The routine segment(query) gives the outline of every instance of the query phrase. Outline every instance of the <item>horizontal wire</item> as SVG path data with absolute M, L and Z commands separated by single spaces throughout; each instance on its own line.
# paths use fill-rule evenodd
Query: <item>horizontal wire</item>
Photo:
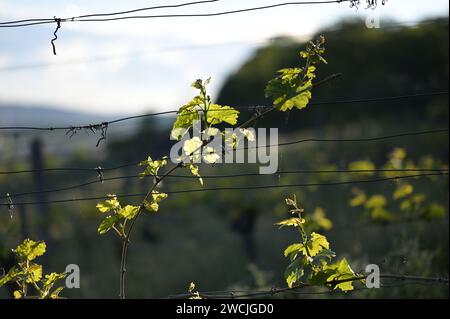
M 117 12 L 107 13 L 92 14 L 82 15 L 79 16 L 66 19 L 66 20 L 79 19 L 94 17 L 98 17 L 111 16 L 120 15 L 138 12 L 145 11 L 161 9 L 177 8 L 195 5 L 202 4 L 212 3 L 214 2 L 218 2 L 221 0 L 207 0 L 203 1 L 198 1 L 178 4 L 168 5 L 164 5 L 142 8 L 134 9 L 130 10 Z
M 297 140 L 289 142 L 281 143 L 277 144 L 265 145 L 262 147 L 267 147 L 286 146 L 303 143 L 310 142 L 323 142 L 328 143 L 328 142 L 332 143 L 343 142 L 343 143 L 348 142 L 369 142 L 386 140 L 396 138 L 402 137 L 423 135 L 441 133 L 448 133 L 449 129 L 445 128 L 446 129 L 440 129 L 424 131 L 404 133 L 391 135 L 382 136 L 369 138 L 349 139 L 334 139 L 316 138 L 312 138 Z M 262 146 L 247 147 L 241 148 L 236 150 L 259 148 Z
M 272 297 L 278 294 L 287 293 L 302 295 L 313 295 L 350 293 L 363 290 L 371 290 L 371 288 L 365 287 L 359 287 L 347 292 L 343 292 L 335 290 L 330 290 L 315 292 L 299 292 L 298 290 L 311 288 L 315 288 L 316 286 L 305 284 L 289 288 L 273 288 L 269 290 L 235 290 L 223 291 L 201 292 L 197 293 L 202 297 L 208 299 L 234 299 L 256 297 Z M 393 279 L 397 281 L 403 281 L 403 284 L 381 284 L 380 288 L 384 288 L 401 287 L 409 285 L 423 285 L 448 284 L 448 279 L 446 278 L 422 277 L 397 275 L 380 275 L 380 278 L 387 279 Z M 170 295 L 166 298 L 171 299 L 189 298 L 196 295 L 196 293 L 183 293 L 185 294 Z M 348 281 L 352 282 L 361 280 L 359 277 L 354 279 L 350 278 Z
M 417 169 L 389 169 L 355 170 L 295 170 L 279 171 L 270 175 L 265 175 L 257 173 L 228 174 L 218 175 L 202 175 L 202 179 L 224 179 L 244 177 L 272 177 L 281 175 L 304 174 L 345 174 L 390 173 L 416 173 L 420 172 L 435 173 L 449 173 L 448 169 L 423 169 L 419 168 Z M 54 193 L 76 189 L 95 184 L 102 184 L 108 181 L 126 180 L 133 179 L 144 178 L 140 175 L 128 175 L 124 176 L 120 176 L 108 178 L 97 179 L 75 185 L 59 188 L 37 191 L 33 191 L 18 193 L 9 193 L 10 197 L 14 198 L 31 195 Z M 198 177 L 190 175 L 174 175 L 172 174 L 165 177 L 173 179 L 198 179 Z M 161 177 L 164 175 L 159 175 L 155 176 L 145 176 L 145 178 L 154 177 Z M 0 199 L 5 199 L 9 196 L 0 196 Z
M 204 4 L 221 1 L 219 0 L 207 0 L 203 1 L 199 1 L 170 5 L 165 5 L 141 8 L 124 11 L 108 13 L 91 14 L 76 16 L 68 18 L 61 18 L 61 22 L 73 22 L 77 19 L 93 17 L 98 17 L 120 15 L 127 14 L 131 13 L 161 9 L 176 8 L 194 5 L 200 4 Z M 32 22 L 54 22 L 56 18 L 34 18 L 32 19 L 25 19 L 12 21 L 0 22 L 0 25 L 20 24 Z
M 66 131 L 73 130 L 90 129 L 88 130 L 99 129 L 104 126 L 118 123 L 130 120 L 172 114 L 177 114 L 179 110 L 172 110 L 170 111 L 166 111 L 139 115 L 120 118 L 95 124 L 83 125 L 76 126 L 76 125 L 57 127 L 45 127 L 23 126 L 0 126 L 0 130 L 26 130 L 49 131 L 53 131 L 62 130 Z M 449 91 L 441 91 L 437 92 L 429 92 L 405 95 L 378 97 L 331 101 L 325 101 L 313 102 L 308 105 L 313 106 L 335 104 L 344 104 L 365 103 L 369 103 L 391 101 L 412 99 L 424 97 L 433 97 L 437 96 L 448 95 Z M 260 108 L 271 108 L 274 106 L 248 106 L 246 107 L 237 107 L 235 109 L 251 111 Z
M 314 186 L 316 187 L 320 186 L 327 187 L 344 185 L 363 184 L 375 183 L 389 181 L 394 181 L 408 179 L 413 179 L 423 177 L 439 176 L 448 175 L 448 172 L 441 172 L 439 173 L 417 174 L 383 178 L 365 180 L 332 182 L 328 183 L 311 183 L 272 185 L 256 186 L 234 187 L 226 187 L 208 188 L 192 189 L 173 191 L 164 191 L 168 194 L 177 194 L 198 193 L 207 192 L 224 191 L 242 190 L 273 189 L 299 187 L 310 187 Z M 98 196 L 96 197 L 89 197 L 79 198 L 63 199 L 47 201 L 24 202 L 12 203 L 15 205 L 35 205 L 57 203 L 62 203 L 83 201 L 104 200 L 108 198 L 107 196 Z M 117 195 L 118 198 L 123 198 L 142 197 L 148 195 L 145 193 L 140 193 L 136 194 L 129 194 Z M 0 206 L 6 206 L 10 207 L 11 203 L 0 203 Z
M 316 292 L 312 291 L 308 292 L 300 291 L 296 291 L 301 288 L 294 288 L 290 290 L 286 291 L 278 291 L 280 288 L 275 289 L 267 291 L 250 290 L 246 291 L 233 290 L 227 291 L 222 291 L 218 293 L 210 292 L 199 292 L 200 296 L 207 299 L 235 299 L 255 297 L 272 297 L 278 294 L 287 293 L 295 295 L 346 295 L 361 291 L 374 290 L 374 288 L 362 287 L 357 287 L 350 291 L 331 290 L 319 291 Z M 380 284 L 380 289 L 391 288 L 395 288 L 416 285 L 428 286 L 440 284 L 439 282 L 432 283 L 414 282 L 406 282 L 401 284 Z M 193 297 L 196 295 L 192 294 L 180 294 L 178 295 L 170 295 L 165 299 L 181 299 Z
M 133 16 L 110 18 L 104 18 L 84 19 L 76 20 L 82 22 L 100 22 L 113 21 L 133 19 L 142 19 L 165 18 L 183 18 L 206 17 L 212 17 L 228 15 L 249 12 L 271 9 L 279 7 L 299 5 L 308 5 L 331 4 L 336 3 L 347 2 L 351 0 L 329 0 L 327 1 L 314 1 L 292 2 L 288 2 L 256 7 L 225 11 L 209 13 L 182 14 L 167 14 L 155 15 Z
M 444 127 L 443 129 L 425 130 L 423 131 L 407 132 L 383 136 L 354 139 L 327 139 L 311 138 L 292 141 L 285 142 L 274 145 L 254 146 L 254 148 L 264 148 L 277 146 L 281 147 L 310 142 L 331 142 L 335 143 L 346 142 L 370 142 L 379 141 L 403 137 L 425 135 L 431 134 L 448 133 L 449 129 Z M 92 172 L 105 171 L 112 171 L 128 167 L 137 166 L 141 161 L 137 162 L 127 163 L 118 166 L 107 168 L 100 167 L 92 168 L 71 168 L 67 167 L 40 169 L 9 171 L 0 171 L 0 175 L 9 175 L 40 172 L 81 172 L 79 171 Z M 249 147 L 239 148 L 239 146 L 236 150 L 250 149 Z
M 292 2 L 286 2 L 263 6 L 224 11 L 209 13 L 179 14 L 144 15 L 142 16 L 108 17 L 101 18 L 104 16 L 110 16 L 147 10 L 160 9 L 165 7 L 170 8 L 190 5 L 202 3 L 214 2 L 216 1 L 201 1 L 177 5 L 143 8 L 126 11 L 110 13 L 101 13 L 61 19 L 58 20 L 61 22 L 101 22 L 122 20 L 135 19 L 167 18 L 179 18 L 202 17 L 211 17 L 235 14 L 270 9 L 279 7 L 299 5 L 312 5 L 329 4 L 345 2 L 349 2 L 351 0 L 329 0 L 327 1 L 314 1 Z M 25 19 L 21 20 L 0 22 L 0 28 L 5 28 L 20 27 L 53 23 L 55 23 L 56 18 L 49 18 L 45 19 Z M 87 18 L 89 17 L 101 17 L 99 18 Z

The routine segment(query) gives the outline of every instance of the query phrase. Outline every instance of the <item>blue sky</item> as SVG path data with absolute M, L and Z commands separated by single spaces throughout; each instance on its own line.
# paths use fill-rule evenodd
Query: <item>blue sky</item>
M 0 28 L 0 103 L 17 103 L 29 106 L 43 104 L 63 109 L 104 114 L 140 113 L 150 110 L 172 110 L 190 99 L 193 93 L 189 85 L 196 78 L 212 76 L 212 95 L 216 94 L 228 74 L 237 69 L 252 53 L 256 48 L 275 36 L 284 35 L 306 37 L 322 27 L 330 25 L 343 18 L 358 17 L 364 19 L 374 11 L 364 9 L 362 5 L 358 11 L 350 8 L 348 3 L 307 6 L 291 6 L 255 12 L 218 17 L 114 21 L 101 23 L 66 23 L 60 29 L 56 43 L 58 55 L 53 55 L 50 43 L 55 24 L 20 28 Z M 25 18 L 62 16 L 67 17 L 83 14 L 118 11 L 163 4 L 176 4 L 185 0 L 161 1 L 140 0 L 130 1 L 105 0 L 99 1 L 45 1 L 20 0 L 10 1 L 0 0 L 0 21 Z M 400 22 L 411 22 L 438 16 L 448 16 L 449 4 L 447 0 L 388 0 L 385 6 L 380 5 L 376 10 L 381 22 L 393 19 Z M 283 2 L 272 0 L 223 0 L 213 3 L 175 9 L 154 11 L 148 14 L 169 13 L 203 13 L 257 6 Z M 18 68 L 17 67 L 46 64 L 46 67 Z

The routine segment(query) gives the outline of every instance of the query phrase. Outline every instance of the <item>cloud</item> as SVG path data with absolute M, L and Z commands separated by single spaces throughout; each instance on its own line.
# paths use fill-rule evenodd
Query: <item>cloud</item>
M 49 40 L 53 37 L 54 26 L 43 26 L 18 29 L 0 29 L 5 36 L 0 37 L 0 67 L 37 63 L 62 64 L 57 66 L 3 73 L 0 77 L 0 100 L 33 104 L 46 103 L 64 108 L 106 113 L 138 113 L 153 108 L 159 110 L 173 109 L 190 99 L 194 93 L 188 85 L 197 78 L 212 76 L 213 80 L 211 88 L 214 97 L 228 73 L 237 68 L 251 53 L 254 48 L 268 38 L 280 35 L 301 35 L 308 34 L 345 16 L 364 16 L 368 13 L 362 8 L 357 12 L 344 3 L 325 6 L 295 6 L 223 17 L 133 20 L 98 23 L 83 22 L 62 24 L 56 43 L 58 55 L 53 57 Z M 149 0 L 134 0 L 132 4 L 117 0 L 105 1 L 53 1 L 25 2 L 0 0 L 0 20 L 19 18 L 69 16 L 97 12 L 113 11 L 148 6 Z M 427 1 L 412 0 L 407 3 L 399 1 L 389 1 L 380 11 L 383 16 L 392 16 L 410 21 L 419 17 L 448 12 L 448 1 L 435 0 L 431 6 Z M 209 12 L 270 4 L 279 1 L 251 0 L 245 1 L 229 0 L 215 4 L 194 6 L 169 11 L 176 13 Z M 151 5 L 166 4 L 168 1 L 154 0 Z
M 1 54 L 0 52 L 0 68 L 3 68 L 8 66 L 10 61 L 10 56 L 6 54 Z

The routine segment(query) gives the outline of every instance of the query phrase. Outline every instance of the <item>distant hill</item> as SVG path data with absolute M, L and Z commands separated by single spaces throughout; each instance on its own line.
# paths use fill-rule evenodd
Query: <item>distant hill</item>
M 20 158 L 28 155 L 30 142 L 35 139 L 39 139 L 44 143 L 46 152 L 67 156 L 81 151 L 88 152 L 96 151 L 121 142 L 128 144 L 130 139 L 134 140 L 139 132 L 144 134 L 144 139 L 141 143 L 146 144 L 149 140 L 150 131 L 155 129 L 166 134 L 173 120 L 171 116 L 163 117 L 131 120 L 118 123 L 107 130 L 107 141 L 102 142 L 99 148 L 95 147 L 100 134 L 88 131 L 77 131 L 73 137 L 63 131 L 54 132 L 48 131 L 12 130 L 0 131 L 0 161 L 4 161 L 8 154 Z M 48 106 L 42 105 L 30 106 L 2 103 L 0 101 L 0 126 L 25 126 L 42 127 L 81 126 L 99 123 L 135 114 L 116 115 L 110 116 L 58 109 L 54 106 Z M 90 156 L 106 156 L 105 152 L 94 152 Z M 12 146 L 16 149 L 13 155 L 10 151 Z
M 344 21 L 337 25 L 318 33 L 326 37 L 326 50 L 325 57 L 330 64 L 318 66 L 317 79 L 323 79 L 331 74 L 342 73 L 340 78 L 327 84 L 317 90 L 313 90 L 313 102 L 334 101 L 435 92 L 447 91 L 449 79 L 449 65 L 448 18 L 423 21 L 414 27 L 396 26 L 377 29 L 369 29 L 360 21 Z M 341 125 L 356 122 L 366 121 L 391 122 L 396 126 L 399 119 L 415 128 L 419 125 L 440 127 L 446 125 L 448 118 L 448 96 L 438 96 L 431 98 L 421 98 L 399 101 L 388 101 L 381 103 L 324 104 L 319 107 L 308 107 L 306 111 L 290 113 L 288 122 L 285 114 L 274 114 L 258 123 L 267 127 L 282 127 L 287 131 L 315 127 L 323 128 L 326 124 Z M 277 70 L 302 64 L 298 52 L 304 49 L 304 43 L 299 43 L 297 39 L 281 38 L 268 45 L 259 49 L 235 72 L 225 81 L 217 99 L 218 104 L 238 106 L 270 105 L 271 101 L 264 97 L 264 90 L 267 82 L 275 76 Z
M 8 130 L 4 131 L 0 131 L 0 161 L 5 161 L 8 154 L 17 158 L 22 158 L 28 156 L 29 146 L 32 140 L 39 139 L 43 142 L 46 152 L 55 154 L 68 156 L 82 150 L 85 152 L 90 152 L 98 150 L 96 143 L 99 137 L 99 133 L 94 134 L 89 131 L 78 131 L 72 137 L 64 131 L 53 132 L 49 131 L 13 130 Z M 15 104 L 0 103 L 0 126 L 23 126 L 44 127 L 81 126 L 99 123 L 122 117 L 122 115 L 108 116 L 59 109 L 55 107 L 41 105 L 31 106 L 27 106 Z M 141 124 L 139 120 L 122 122 L 107 131 L 107 142 L 102 142 L 99 149 L 103 149 L 109 143 L 117 138 L 121 139 L 134 134 Z M 103 152 L 96 152 L 95 155 L 99 157 L 104 156 Z M 11 153 L 11 147 L 17 150 Z
M 92 114 L 61 110 L 52 107 L 40 106 L 35 106 L 31 107 L 29 106 L 5 104 L 0 103 L 0 125 L 5 126 L 29 125 L 36 126 L 50 126 L 73 125 L 85 125 L 87 124 L 101 122 L 112 119 L 101 115 Z

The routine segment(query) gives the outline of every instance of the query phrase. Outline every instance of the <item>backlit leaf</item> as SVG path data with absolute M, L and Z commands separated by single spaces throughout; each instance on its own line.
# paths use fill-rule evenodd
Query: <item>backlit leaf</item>
M 401 184 L 395 191 L 393 195 L 393 198 L 396 200 L 403 198 L 413 193 L 414 189 L 412 185 L 408 183 L 403 183 L 405 184 Z
M 30 239 L 26 239 L 14 250 L 13 250 L 18 257 L 22 260 L 26 260 L 31 261 L 35 259 L 36 257 L 41 256 L 45 253 L 46 249 L 46 244 L 42 241 L 36 242 Z
M 229 106 L 222 106 L 215 104 L 211 104 L 208 108 L 207 113 L 207 117 L 206 117 L 208 124 L 212 125 L 216 125 L 221 123 L 223 122 L 227 123 L 231 125 L 236 125 L 239 113 L 239 111 Z
M 117 199 L 116 195 L 114 195 L 108 194 L 110 195 L 106 195 L 110 198 L 105 201 L 97 204 L 96 207 L 101 213 L 106 213 L 120 208 L 120 204 L 118 200 Z

